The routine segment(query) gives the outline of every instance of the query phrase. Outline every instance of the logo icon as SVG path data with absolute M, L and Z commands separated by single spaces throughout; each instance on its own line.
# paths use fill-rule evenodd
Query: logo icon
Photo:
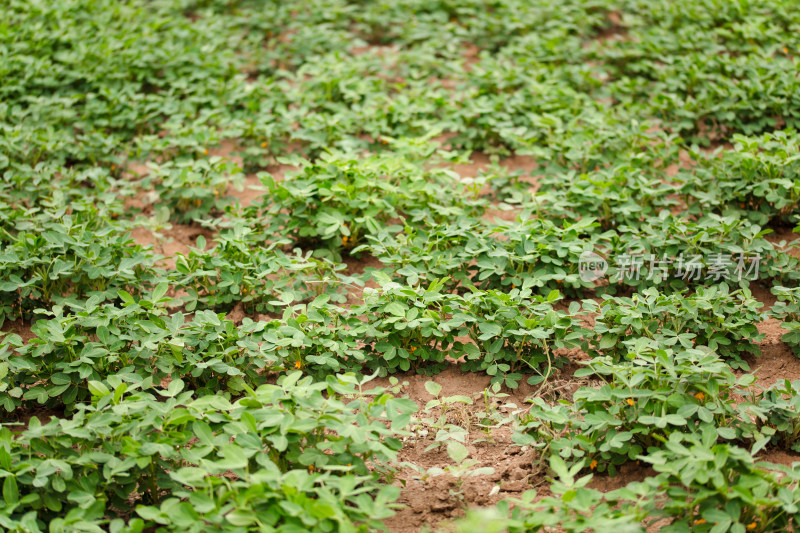
M 603 278 L 608 268 L 608 263 L 604 258 L 592 251 L 587 250 L 582 253 L 579 258 L 579 276 L 583 281 L 590 282 Z

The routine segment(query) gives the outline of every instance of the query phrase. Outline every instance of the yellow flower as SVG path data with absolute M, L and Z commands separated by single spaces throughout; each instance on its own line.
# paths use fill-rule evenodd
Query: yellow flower
M 783 48 L 783 52 L 786 54 L 788 54 L 788 48 L 784 46 Z
M 694 521 L 695 526 L 696 525 L 699 525 L 707 523 L 706 522 L 706 520 L 701 518 Z
M 633 399 L 631 398 L 629 398 L 625 401 L 629 404 L 627 405 L 633 406 L 635 403 Z
M 693 396 L 697 399 L 701 401 L 705 400 L 704 399 L 704 393 L 702 392 L 698 392 Z
M 308 468 L 309 472 L 314 472 L 315 468 L 314 465 L 308 465 Z
M 266 142 L 262 142 L 261 145 L 262 148 L 264 148 L 268 145 L 267 144 Z
M 294 367 L 297 369 L 301 369 L 302 367 L 302 362 L 298 360 L 294 363 Z
M 114 167 L 116 166 L 112 164 L 110 168 L 111 171 L 114 171 L 116 167 Z
M 757 523 L 756 522 L 752 522 L 746 526 L 748 530 L 752 530 L 756 528 L 757 527 Z
M 598 465 L 597 460 L 592 460 L 590 464 L 590 469 L 594 470 L 597 466 Z
M 204 155 L 207 155 L 208 154 L 208 150 L 206 149 L 204 149 Z

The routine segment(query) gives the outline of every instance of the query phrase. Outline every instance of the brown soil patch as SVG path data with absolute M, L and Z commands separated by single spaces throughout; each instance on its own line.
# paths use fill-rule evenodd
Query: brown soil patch
M 32 323 L 21 319 L 13 321 L 6 321 L 0 329 L 3 333 L 18 334 L 25 344 L 36 336 L 31 330 Z
M 604 474 L 595 474 L 588 485 L 589 487 L 602 492 L 608 492 L 622 488 L 630 483 L 644 481 L 647 477 L 651 477 L 657 474 L 649 465 L 640 461 L 630 461 L 619 466 L 615 475 L 611 476 Z
M 194 225 L 173 224 L 168 228 L 156 234 L 148 228 L 142 226 L 134 228 L 131 232 L 134 241 L 143 246 L 152 246 L 155 252 L 165 257 L 157 262 L 162 267 L 169 269 L 174 269 L 176 264 L 176 254 L 188 255 L 192 248 L 197 248 L 197 238 L 202 235 L 206 240 L 206 251 L 214 246 L 214 234 L 211 230 Z
M 680 170 L 690 170 L 695 165 L 688 151 L 683 149 L 679 151 L 678 158 L 678 162 L 667 166 L 664 171 L 668 177 L 673 178 L 678 174 Z
M 490 384 L 490 378 L 486 374 L 462 372 L 454 362 L 444 371 L 431 377 L 408 373 L 395 375 L 402 384 L 400 395 L 410 397 L 422 409 L 428 401 L 434 398 L 425 388 L 426 381 L 434 381 L 443 387 L 438 397 L 466 396 L 474 400 L 471 405 L 455 404 L 446 411 L 447 422 L 467 429 L 466 445 L 470 458 L 480 462 L 475 468 L 488 466 L 494 468 L 493 474 L 469 476 L 458 479 L 447 473 L 426 478 L 424 474 L 430 468 L 446 469 L 452 462 L 443 446 L 425 451 L 434 441 L 433 434 L 408 438 L 398 458 L 398 462 L 414 464 L 416 468 L 405 466 L 399 470 L 394 484 L 403 487 L 399 502 L 406 506 L 385 523 L 395 533 L 408 533 L 436 526 L 448 520 L 463 516 L 467 508 L 489 506 L 509 497 L 518 497 L 520 493 L 536 486 L 541 498 L 550 493 L 544 479 L 545 473 L 534 450 L 519 447 L 511 441 L 512 429 L 508 423 L 491 429 L 488 435 L 480 428 L 477 413 L 486 409 L 484 391 Z M 542 388 L 529 385 L 523 380 L 517 389 L 511 390 L 504 387 L 500 390 L 506 397 L 489 398 L 489 405 L 506 416 L 524 411 L 528 397 Z M 417 416 L 438 418 L 443 411 L 432 408 L 431 413 L 420 412 Z M 389 386 L 389 378 L 380 378 L 371 382 L 377 386 Z
M 263 186 L 257 175 L 253 174 L 245 175 L 243 187 L 241 191 L 229 183 L 226 193 L 228 196 L 236 198 L 242 207 L 246 207 L 252 204 L 255 200 L 263 195 L 266 189 Z
M 460 480 L 448 474 L 421 479 L 410 469 L 401 471 L 395 484 L 404 485 L 399 503 L 406 506 L 384 523 L 393 533 L 413 533 L 423 527 L 430 528 L 444 521 L 464 516 L 467 507 L 487 507 L 509 497 L 519 497 L 520 493 L 529 489 L 534 481 L 542 481 L 541 475 L 535 472 L 538 468 L 534 452 L 522 450 L 504 441 L 498 440 L 493 443 L 481 443 L 469 446 L 470 457 L 481 461 L 481 466 L 492 466 L 495 470 L 494 474 L 467 477 Z M 402 460 L 412 462 L 423 468 L 446 467 L 451 461 L 442 447 L 425 453 L 429 441 L 419 441 L 412 447 L 404 447 Z
M 762 341 L 761 345 L 762 355 L 757 358 L 748 357 L 744 359 L 750 364 L 753 373 L 757 378 L 757 384 L 766 388 L 773 386 L 778 381 L 786 379 L 791 381 L 800 380 L 800 358 L 796 357 L 788 346 L 781 342 L 766 344 Z M 760 326 L 759 330 L 763 332 Z
M 764 237 L 766 240 L 774 244 L 780 245 L 781 243 L 785 243 L 782 249 L 788 254 L 796 258 L 800 258 L 800 233 L 795 233 L 792 227 L 778 226 L 771 228 L 774 231 Z
M 532 174 L 540 167 L 533 157 L 525 155 L 513 155 L 508 157 L 498 160 L 498 164 L 503 168 L 510 171 L 522 171 L 523 173 L 519 180 L 529 182 L 531 192 L 534 193 L 539 189 L 538 178 Z M 491 164 L 491 157 L 483 152 L 473 152 L 470 156 L 471 162 L 451 165 L 449 167 L 463 178 L 475 178 L 482 172 L 487 172 Z M 489 190 L 484 190 L 481 194 L 487 194 Z
M 800 456 L 797 452 L 775 449 L 763 451 L 759 456 L 759 459 L 768 462 L 780 465 L 791 466 L 795 463 L 800 462 Z
M 767 311 L 773 307 L 777 300 L 777 297 L 771 293 L 771 287 L 767 287 L 759 283 L 750 283 L 749 289 L 753 297 L 762 304 L 760 311 Z
M 356 306 L 363 303 L 363 291 L 365 287 L 376 288 L 380 287 L 369 274 L 369 270 L 373 269 L 377 270 L 387 268 L 382 262 L 373 256 L 363 253 L 358 257 L 347 257 L 342 260 L 347 266 L 344 274 L 348 276 L 359 277 L 364 281 L 364 286 L 354 285 L 349 286 L 347 290 L 345 306 L 350 307 Z
M 13 433 L 20 433 L 27 430 L 33 418 L 37 418 L 42 425 L 48 424 L 52 418 L 63 418 L 65 415 L 63 409 L 52 409 L 40 406 L 33 406 L 25 409 L 16 409 L 13 413 L 9 413 L 2 409 L 0 411 L 0 422 Z
M 242 207 L 247 207 L 263 196 L 267 191 L 257 174 L 247 174 L 244 179 L 244 186 L 242 190 L 236 189 L 232 184 L 228 186 L 227 195 L 236 198 Z M 287 172 L 293 172 L 299 169 L 294 165 L 275 164 L 270 166 L 264 171 L 270 174 L 276 182 L 283 181 Z
M 231 184 L 227 188 L 226 194 L 239 200 L 241 206 L 247 207 L 264 194 L 266 190 L 257 174 L 247 174 L 244 178 L 244 185 L 242 189 L 238 189 Z M 243 158 L 238 154 L 243 150 L 236 141 L 228 139 L 221 142 L 219 147 L 209 149 L 209 154 L 212 155 L 222 157 L 234 163 L 239 167 L 243 167 Z M 275 163 L 267 167 L 264 171 L 271 175 L 276 182 L 283 180 L 286 173 L 292 171 L 296 171 L 298 167 L 291 165 L 287 165 Z

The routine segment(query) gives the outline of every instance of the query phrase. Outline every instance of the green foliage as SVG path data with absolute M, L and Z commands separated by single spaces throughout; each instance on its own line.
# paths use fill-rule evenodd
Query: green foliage
M 539 143 L 551 144 L 567 134 L 573 124 L 578 124 L 594 114 L 600 114 L 602 107 L 586 95 L 553 79 L 540 79 L 550 72 L 520 72 L 518 65 L 484 60 L 469 78 L 467 87 L 453 114 L 453 119 L 456 123 L 455 129 L 459 134 L 453 139 L 454 145 L 472 150 L 477 149 L 493 152 L 506 153 L 512 150 Z
M 797 133 L 792 130 L 769 132 L 757 137 L 733 135 L 734 149 L 701 159 L 699 154 L 693 154 L 698 160 L 699 165 L 681 189 L 688 203 L 696 213 L 705 213 L 711 211 L 724 214 L 734 213 L 757 224 L 788 222 L 793 215 L 800 214 L 800 155 L 798 145 L 799 141 Z
M 610 168 L 596 168 L 591 172 L 577 174 L 571 170 L 551 177 L 542 183 L 545 192 L 539 194 L 536 199 L 543 205 L 539 209 L 545 210 L 550 218 L 571 220 L 590 218 L 597 219 L 603 229 L 621 226 L 637 227 L 642 220 L 657 215 L 662 209 L 669 209 L 678 203 L 672 196 L 680 190 L 675 186 L 663 183 L 663 179 L 659 174 L 651 175 L 640 159 L 616 165 Z
M 751 133 L 780 128 L 781 123 L 796 128 L 798 117 L 795 106 L 797 81 L 793 75 L 798 43 L 792 32 L 799 22 L 792 6 L 769 1 L 759 1 L 742 4 L 689 1 L 651 5 L 637 1 L 621 7 L 620 25 L 617 29 L 625 37 L 592 42 L 588 56 L 595 61 L 602 61 L 609 81 L 608 91 L 618 102 L 634 106 L 639 98 L 645 98 L 647 103 L 642 106 L 650 115 L 658 117 L 677 131 L 690 133 L 707 143 L 709 136 L 735 132 Z
M 798 278 L 798 259 L 787 254 L 781 247 L 763 238 L 772 230 L 762 228 L 734 215 L 723 216 L 712 214 L 693 220 L 663 211 L 657 216 L 646 219 L 639 226 L 622 226 L 607 244 L 607 253 L 611 261 L 607 276 L 610 282 L 636 288 L 654 285 L 672 290 L 713 283 L 730 282 L 746 287 L 754 280 L 773 280 L 777 282 L 795 283 Z
M 661 474 L 643 482 L 666 495 L 661 500 L 663 507 L 656 513 L 670 517 L 671 523 L 665 531 L 683 531 L 691 527 L 693 531 L 739 531 L 780 532 L 797 526 L 797 502 L 800 497 L 799 476 L 796 468 L 785 467 L 757 462 L 749 451 L 725 442 L 717 444 L 717 431 L 711 426 L 705 426 L 702 432 L 687 434 L 678 432 L 672 433 L 662 449 L 642 458 Z
M 104 303 L 97 297 L 68 307 L 56 306 L 50 314 L 51 318 L 39 321 L 32 327 L 34 338 L 25 344 L 15 334 L 3 340 L 2 361 L 7 364 L 8 374 L 3 380 L 9 394 L 3 398 L 3 405 L 9 412 L 23 403 L 71 407 L 90 398 L 91 382 L 102 382 L 110 375 L 119 375 L 132 384 L 157 385 L 164 379 L 182 379 L 191 388 L 207 394 L 226 389 L 241 391 L 244 383 L 254 386 L 264 382 L 263 369 L 280 368 L 278 356 L 266 350 L 258 342 L 266 323 L 254 323 L 237 329 L 232 321 L 208 311 L 196 313 L 189 321 L 183 313 L 171 313 L 166 306 L 172 300 L 164 295 L 168 285 L 162 282 L 150 294 L 136 299 L 124 292 L 120 292 L 121 306 Z
M 587 487 L 592 478 L 591 474 L 576 478 L 583 465 L 579 463 L 570 468 L 557 456 L 552 456 L 549 464 L 558 477 L 552 481 L 551 490 L 553 494 L 539 498 L 535 490 L 526 491 L 519 500 L 502 500 L 495 509 L 472 511 L 457 525 L 456 532 L 465 533 L 488 531 L 527 532 L 548 531 L 555 527 L 568 532 L 595 531 L 601 529 L 632 533 L 646 531 L 642 523 L 649 517 L 646 505 L 653 494 L 646 491 L 635 492 L 628 487 L 606 493 Z
M 792 382 L 786 379 L 777 383 L 757 396 L 749 410 L 756 422 L 762 427 L 772 428 L 774 434 L 769 443 L 785 450 L 791 450 L 796 451 L 800 450 L 800 393 L 800 382 L 796 381 Z
M 407 219 L 411 222 L 428 221 L 432 223 L 442 221 L 445 217 L 482 212 L 482 204 L 460 199 L 457 192 L 461 186 L 449 170 L 423 170 L 415 164 L 400 157 L 378 156 L 359 158 L 345 154 L 326 154 L 317 162 L 301 161 L 302 167 L 298 174 L 277 183 L 269 174 L 261 178 L 268 191 L 263 206 L 255 205 L 246 211 L 247 218 L 258 218 L 258 212 L 269 218 L 271 231 L 308 246 L 313 244 L 336 250 L 348 250 L 361 242 L 366 235 L 375 235 L 384 230 L 400 229 L 394 222 Z
M 759 334 L 755 324 L 763 320 L 767 315 L 759 311 L 761 304 L 753 298 L 748 289 L 731 291 L 724 283 L 706 288 L 700 287 L 692 294 L 683 291 L 664 295 L 654 288 L 648 288 L 627 298 L 605 296 L 601 304 L 591 300 L 584 301 L 584 307 L 588 312 L 598 313 L 593 330 L 595 334 L 590 355 L 605 354 L 618 360 L 629 354 L 633 355 L 643 343 L 660 346 L 687 349 L 696 346 L 707 346 L 725 359 L 734 368 L 749 368 L 741 356 L 747 354 L 760 355 L 760 349 L 757 343 L 765 335 Z
M 579 307 L 577 303 L 571 304 L 568 311 L 556 311 L 553 307 L 561 298 L 561 294 L 554 290 L 546 297 L 532 295 L 530 289 L 512 290 L 509 294 L 493 290 L 469 293 L 464 298 L 467 305 L 463 313 L 478 318 L 470 328 L 469 335 L 477 350 L 466 345 L 466 361 L 461 368 L 474 371 L 484 371 L 492 377 L 492 382 L 499 381 L 514 389 L 524 373 L 535 375 L 528 379 L 528 384 L 536 384 L 548 379 L 554 367 L 559 367 L 566 362 L 565 358 L 556 356 L 555 351 L 564 348 L 571 348 L 581 345 L 584 332 L 577 317 Z
M 576 477 L 584 463 L 580 462 L 569 468 L 557 455 L 551 459 L 550 467 L 559 478 L 551 483 L 553 495 L 538 499 L 535 491 L 527 491 L 520 500 L 501 501 L 495 509 L 473 512 L 457 524 L 456 530 L 465 533 L 483 531 L 547 531 L 554 527 L 571 532 L 594 531 L 600 528 L 639 533 L 653 527 L 670 532 L 686 531 L 779 532 L 796 527 L 797 499 L 800 494 L 798 469 L 757 461 L 747 450 L 725 443 L 716 444 L 716 434 L 711 426 L 706 426 L 704 432 L 691 434 L 673 433 L 662 449 L 642 459 L 651 463 L 659 474 L 640 482 L 632 482 L 622 488 L 604 493 L 587 487 L 593 476 Z
M 481 290 L 509 291 L 516 288 L 535 289 L 544 296 L 556 289 L 572 296 L 595 286 L 579 277 L 580 256 L 585 251 L 591 251 L 608 235 L 595 233 L 596 224 L 590 219 L 559 226 L 548 220 L 536 218 L 520 218 L 514 222 L 493 224 L 471 219 L 459 219 L 447 225 L 406 227 L 402 234 L 391 236 L 385 233 L 373 239 L 368 249 L 386 265 L 394 267 L 395 276 L 410 284 L 427 283 L 439 277 L 451 277 L 448 288 L 462 292 L 470 287 Z
M 473 292 L 460 296 L 443 292 L 442 288 L 447 279 L 433 281 L 428 288 L 405 286 L 392 282 L 385 284 L 380 292 L 365 289 L 365 305 L 354 312 L 372 317 L 369 323 L 352 333 L 362 336 L 365 343 L 372 344 L 372 361 L 368 366 L 434 372 L 444 368 L 446 353 L 452 360 L 465 355 L 464 370 L 486 372 L 495 380 L 515 389 L 524 372 L 540 374 L 528 380 L 534 384 L 549 375 L 552 367 L 564 363 L 552 353 L 558 348 L 573 347 L 580 343 L 582 331 L 576 318 L 577 306 L 569 312 L 555 311 L 552 306 L 561 298 L 556 290 L 547 297 L 532 295 L 530 289 L 516 290 L 508 294 L 495 290 Z M 470 342 L 463 342 L 455 338 L 469 336 Z
M 274 385 L 263 385 L 234 403 L 219 395 L 194 396 L 176 379 L 164 390 L 149 392 L 111 375 L 107 385 L 91 381 L 93 405 L 82 405 L 72 418 L 54 419 L 42 426 L 35 417 L 27 430 L 15 435 L 6 428 L 0 429 L 0 458 L 3 462 L 3 500 L 0 504 L 0 523 L 10 530 L 30 522 L 32 532 L 47 524 L 57 528 L 96 528 L 105 524 L 114 529 L 129 515 L 131 528 L 161 524 L 173 530 L 203 531 L 209 527 L 229 531 L 267 527 L 306 527 L 348 532 L 391 515 L 388 505 L 398 496 L 395 488 L 378 486 L 379 475 L 370 469 L 394 458 L 401 442 L 397 439 L 415 407 L 411 401 L 394 399 L 380 388 L 361 396 L 352 377 L 344 376 L 315 384 L 295 371 Z
M 758 352 L 757 324 L 768 315 L 750 295 L 749 283 L 771 288 L 779 300 L 770 313 L 789 331 L 781 339 L 800 355 L 800 265 L 785 229 L 800 222 L 798 158 L 800 12 L 794 2 L 690 0 L 657 3 L 629 0 L 416 0 L 369 2 L 358 0 L 128 0 L 57 0 L 50 2 L 6 1 L 0 28 L 0 252 L 0 529 L 14 531 L 231 531 L 369 531 L 381 528 L 398 493 L 391 468 L 414 406 L 341 372 L 434 374 L 450 366 L 486 375 L 492 392 L 471 412 L 469 396 L 443 396 L 441 387 L 425 385 L 434 398 L 413 428 L 447 453 L 451 464 L 411 469 L 423 477 L 448 474 L 454 499 L 465 500 L 464 480 L 490 471 L 471 456 L 472 434 L 453 419 L 477 420 L 487 442 L 517 415 L 493 402 L 524 380 L 537 387 L 533 407 L 520 423 L 516 441 L 537 449 L 554 476 L 546 490 L 500 506 L 479 530 L 772 531 L 797 530 L 798 470 L 756 463 L 762 449 L 798 450 L 798 384 L 781 381 L 767 391 L 732 373 Z M 605 495 L 591 489 L 585 469 L 613 473 L 628 461 L 652 464 L 658 474 Z M 552 378 L 580 350 L 594 358 L 575 376 L 590 379 L 573 396 Z M 580 261 L 590 251 L 609 262 L 603 278 L 582 280 Z M 264 196 L 232 198 L 246 175 L 261 177 Z M 154 235 L 162 257 L 142 245 L 144 228 L 168 230 Z M 189 249 L 178 224 L 206 228 Z M 46 425 L 29 416 L 43 411 L 52 419 Z
M 320 259 L 313 257 L 312 252 L 302 253 L 299 249 L 288 255 L 282 251 L 280 245 L 287 244 L 286 240 L 271 242 L 263 235 L 246 227 L 240 221 L 231 229 L 220 232 L 215 238 L 215 245 L 205 251 L 205 239 L 199 236 L 196 248 L 191 249 L 187 255 L 177 254 L 176 272 L 171 276 L 175 289 L 185 291 L 184 302 L 188 311 L 198 309 L 212 309 L 216 311 L 229 311 L 239 302 L 246 314 L 278 312 L 293 302 L 302 301 L 324 294 L 329 294 L 338 302 L 343 302 L 345 298 L 341 294 L 346 287 L 359 283 L 356 278 L 343 276 L 341 272 L 346 266 L 324 258 Z
M 5 204 L 0 206 L 0 242 L 2 258 L 0 265 L 0 320 L 23 318 L 29 319 L 33 310 L 40 307 L 48 307 L 66 298 L 81 299 L 94 296 L 103 299 L 115 299 L 119 290 L 127 290 L 133 293 L 146 289 L 152 282 L 154 257 L 152 253 L 134 243 L 128 232 L 113 221 L 114 213 L 109 213 L 89 200 L 68 200 L 63 197 L 54 197 L 51 201 L 43 200 L 42 206 L 25 207 L 18 204 Z
M 241 191 L 243 185 L 243 178 L 239 169 L 221 157 L 216 156 L 208 158 L 173 160 L 160 164 L 150 164 L 151 173 L 147 175 L 143 181 L 142 186 L 147 189 L 152 188 L 157 206 L 165 206 L 173 219 L 178 222 L 189 222 L 195 219 L 206 217 L 215 212 L 219 213 L 231 199 L 228 195 L 228 187 L 232 185 Z
M 791 346 L 795 354 L 800 356 L 800 288 L 796 287 L 795 288 L 779 287 L 775 286 L 772 291 L 777 296 L 778 300 L 772 310 L 772 314 L 783 321 L 781 326 L 790 330 L 782 336 L 781 340 Z
M 522 420 L 515 438 L 516 443 L 532 445 L 543 450 L 543 454 L 557 456 L 600 472 L 609 471 L 612 475 L 620 464 L 659 449 L 672 433 L 693 433 L 709 426 L 716 429 L 717 438 L 728 441 L 757 440 L 763 446 L 770 438 L 761 434 L 750 419 L 739 416 L 734 396 L 738 390 L 736 386 L 747 386 L 754 381 L 753 375 L 745 375 L 737 380 L 729 366 L 716 355 L 705 349 L 693 349 L 677 352 L 663 348 L 639 354 L 632 360 L 615 364 L 610 357 L 597 358 L 587 363 L 587 367 L 579 371 L 579 375 L 594 375 L 605 383 L 599 387 L 584 387 L 575 392 L 573 404 L 566 402 L 551 406 L 540 398 L 535 398 L 530 411 Z
M 446 358 L 449 351 L 459 355 L 465 349 L 463 343 L 454 341 L 456 337 L 465 335 L 474 318 L 460 312 L 463 299 L 442 290 L 444 279 L 432 282 L 427 289 L 411 286 L 405 286 L 392 282 L 387 283 L 379 290 L 366 288 L 364 292 L 364 304 L 357 312 L 371 318 L 352 333 L 357 338 L 362 338 L 371 348 L 368 366 L 392 371 L 413 369 L 425 373 L 434 373 L 447 367 Z

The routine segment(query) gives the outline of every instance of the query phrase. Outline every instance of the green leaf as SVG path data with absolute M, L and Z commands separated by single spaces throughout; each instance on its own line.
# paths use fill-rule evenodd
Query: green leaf
M 118 295 L 123 301 L 124 306 L 126 307 L 135 304 L 135 300 L 133 298 L 127 291 L 121 290 L 119 292 L 118 290 Z
M 493 323 L 483 322 L 478 323 L 478 327 L 483 334 L 478 337 L 482 340 L 487 340 L 490 338 L 498 336 L 502 333 L 502 328 L 498 325 Z
M 447 445 L 447 451 L 448 455 L 455 463 L 459 464 L 467 458 L 469 454 L 467 449 L 464 445 L 459 442 L 454 441 L 450 441 Z
M 72 383 L 71 377 L 67 374 L 63 373 L 53 373 L 50 378 L 51 382 L 56 385 L 67 385 Z
M 49 399 L 49 395 L 47 389 L 41 386 L 37 386 L 28 390 L 24 393 L 23 398 L 27 400 L 36 400 L 38 403 L 43 404 Z
M 19 492 L 17 484 L 16 477 L 12 476 L 9 476 L 5 478 L 3 485 L 3 496 L 6 503 L 10 505 L 16 504 L 19 500 Z
M 154 289 L 152 295 L 152 301 L 156 302 L 160 300 L 166 293 L 170 285 L 166 282 L 162 282 L 157 285 Z M 201 235 L 198 240 L 203 237 Z
M 106 385 L 99 381 L 89 380 L 88 383 L 88 387 L 91 394 L 96 397 L 103 397 L 111 393 L 110 392 Z
M 426 381 L 425 384 L 425 388 L 433 397 L 438 397 L 442 389 L 441 385 L 433 381 Z
M 169 384 L 166 391 L 158 391 L 161 396 L 171 398 L 176 396 L 183 390 L 185 386 L 184 382 L 180 379 L 173 379 Z
M 719 437 L 727 440 L 731 440 L 736 438 L 736 429 L 729 427 L 717 427 L 717 433 Z
M 385 306 L 385 311 L 395 316 L 401 317 L 405 317 L 405 310 L 403 306 L 396 302 L 392 302 Z
M 248 464 L 248 460 L 241 447 L 234 444 L 227 444 L 222 446 L 220 450 L 221 454 L 224 458 L 224 460 L 218 461 L 217 464 L 227 469 L 232 470 L 242 469 L 246 468 Z
M 226 514 L 225 517 L 228 522 L 234 526 L 243 527 L 247 526 L 255 522 L 257 518 L 255 514 L 252 510 L 240 509 L 234 509 Z
M 617 336 L 611 335 L 603 335 L 598 345 L 598 349 L 605 350 L 613 347 L 617 344 L 618 340 Z
M 213 431 L 209 425 L 203 421 L 199 420 L 195 420 L 192 425 L 193 433 L 203 445 L 213 446 L 214 444 Z
M 569 483 L 572 481 L 572 476 L 570 476 L 569 470 L 566 464 L 562 458 L 555 454 L 550 455 L 550 466 L 553 472 L 557 475 L 555 476 L 564 482 Z

